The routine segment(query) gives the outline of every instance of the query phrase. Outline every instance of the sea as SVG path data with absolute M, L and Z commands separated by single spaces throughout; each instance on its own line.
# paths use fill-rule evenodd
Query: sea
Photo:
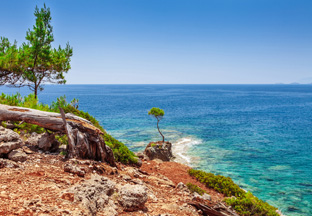
M 292 216 L 312 216 L 312 85 L 46 85 L 44 91 L 39 93 L 39 102 L 50 104 L 58 97 L 66 95 L 68 102 L 74 98 L 79 99 L 79 108 L 90 113 L 97 118 L 106 131 L 125 144 L 134 152 L 142 151 L 150 141 L 162 140 L 156 128 L 156 119 L 148 115 L 148 111 L 153 107 L 158 107 L 164 110 L 165 114 L 159 125 L 167 141 L 172 142 L 176 160 L 194 168 L 230 177 L 242 188 L 251 192 L 261 199 L 279 208 L 284 214 Z M 10 88 L 2 85 L 0 92 L 11 94 L 18 92 L 22 95 L 26 95 L 31 92 L 26 88 Z

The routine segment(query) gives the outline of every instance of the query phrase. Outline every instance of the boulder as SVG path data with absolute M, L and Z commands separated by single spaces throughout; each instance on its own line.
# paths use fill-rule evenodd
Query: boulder
M 149 160 L 148 156 L 146 155 L 142 152 L 138 152 L 134 154 L 140 159 L 143 160 Z
M 22 143 L 21 139 L 20 141 L 8 142 L 0 143 L 0 155 L 4 154 L 8 154 L 9 153 L 13 150 L 21 147 Z
M 145 186 L 139 185 L 134 185 L 126 184 L 120 188 L 119 197 L 119 203 L 123 206 L 125 211 L 133 211 L 141 209 L 145 208 L 144 207 L 144 205 L 148 198 L 147 192 L 147 188 Z
M 182 190 L 188 187 L 182 182 L 179 182 L 176 187 L 178 190 Z
M 19 164 L 16 163 L 16 162 L 6 159 L 0 158 L 0 168 L 18 168 L 20 167 Z
M 206 193 L 205 193 L 202 195 L 199 194 L 195 192 L 193 194 L 193 199 L 197 199 L 198 198 L 203 200 L 207 200 L 211 201 L 211 196 Z
M 13 150 L 21 147 L 22 143 L 23 143 L 19 135 L 15 132 L 9 129 L 3 128 L 5 127 L 0 126 L 0 155 L 9 153 Z
M 202 199 L 211 201 L 211 196 L 206 193 L 205 192 L 202 196 Z
M 135 164 L 137 167 L 141 167 L 142 165 L 142 160 L 139 158 L 137 158 L 137 163 Z
M 25 143 L 32 146 L 38 146 L 39 141 L 43 134 L 37 134 L 36 132 L 32 132 L 34 133 L 31 133 L 30 137 L 27 139 Z
M 12 130 L 4 128 L 5 127 L 0 126 L 0 142 L 7 142 L 19 140 L 20 138 L 19 134 L 18 134 Z
M 84 177 L 86 173 L 86 171 L 81 168 L 77 165 L 72 164 L 68 162 L 68 164 L 67 162 L 64 166 L 64 171 L 67 172 L 74 174 L 76 174 L 81 177 Z
M 183 182 L 179 182 L 176 187 L 177 190 L 185 192 L 190 193 L 189 189 L 188 188 Z
M 112 199 L 109 198 L 114 194 L 115 187 L 115 183 L 107 178 L 97 175 L 91 175 L 91 179 L 87 180 L 68 189 L 61 194 L 61 198 L 71 201 L 77 202 L 81 204 L 88 211 L 90 215 L 96 215 L 98 211 L 110 212 L 111 213 L 106 215 L 117 215 L 116 207 Z
M 20 149 L 13 150 L 8 154 L 8 158 L 11 160 L 15 161 L 16 162 L 21 161 L 19 162 L 23 162 L 27 160 L 27 154 L 22 150 L 24 149 L 18 148 Z
M 172 144 L 169 142 L 165 142 L 160 141 L 156 142 L 150 142 L 147 146 L 144 151 L 144 154 L 151 160 L 155 159 L 159 159 L 163 161 L 170 161 L 171 158 L 173 158 L 172 149 Z
M 55 136 L 54 134 L 50 134 L 46 132 L 46 133 L 42 135 L 38 141 L 38 147 L 44 151 L 49 151 L 53 152 L 57 150 L 60 144 L 55 138 Z

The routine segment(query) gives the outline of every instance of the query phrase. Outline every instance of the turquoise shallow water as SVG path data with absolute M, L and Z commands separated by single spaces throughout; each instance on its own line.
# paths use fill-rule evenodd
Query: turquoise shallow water
M 68 99 L 78 98 L 80 108 L 87 111 L 98 119 L 107 131 L 120 140 L 124 142 L 134 151 L 142 150 L 149 141 L 160 139 L 156 126 L 156 121 L 147 115 L 148 110 L 153 106 L 165 109 L 165 118 L 161 121 L 160 126 L 167 139 L 174 143 L 174 150 L 180 160 L 193 166 L 213 173 L 229 176 L 244 189 L 252 191 L 256 196 L 278 207 L 287 215 L 312 215 L 312 156 L 312 85 L 76 85 L 52 86 L 48 85 L 39 96 L 41 102 L 48 103 L 65 93 Z M 25 89 L 13 89 L 1 86 L 0 91 L 7 93 L 13 93 L 19 90 L 23 95 L 29 92 Z

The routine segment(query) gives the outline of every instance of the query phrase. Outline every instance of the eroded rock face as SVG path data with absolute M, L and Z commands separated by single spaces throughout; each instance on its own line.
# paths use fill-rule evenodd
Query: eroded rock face
M 12 161 L 19 162 L 17 161 L 23 162 L 27 160 L 27 155 L 23 150 L 22 148 L 18 148 L 20 149 L 13 150 L 8 154 L 8 158 L 11 160 L 14 160 Z
M 207 200 L 211 201 L 211 196 L 206 193 L 205 193 L 202 195 L 199 194 L 195 192 L 193 194 L 193 199 L 197 199 L 198 198 L 203 200 Z
M 67 172 L 71 173 L 76 174 L 81 177 L 84 177 L 86 173 L 86 171 L 82 169 L 78 166 L 70 163 L 66 163 L 64 166 L 64 171 Z
M 6 142 L 15 141 L 19 139 L 20 138 L 18 134 L 12 130 L 4 128 L 5 127 L 0 126 L 0 142 Z
M 22 143 L 22 141 L 17 133 L 9 129 L 3 128 L 5 127 L 0 126 L 0 155 L 9 153 L 13 150 L 21 147 Z
M 50 151 L 52 152 L 57 150 L 58 148 L 60 143 L 55 139 L 55 135 L 54 134 L 50 134 L 46 132 L 46 133 L 42 135 L 38 141 L 38 147 L 44 151 Z
M 107 178 L 97 175 L 92 175 L 90 180 L 87 180 L 80 184 L 74 186 L 63 192 L 61 198 L 65 199 L 70 201 L 79 202 L 89 211 L 90 215 L 95 215 L 98 211 L 102 210 L 105 212 L 110 212 L 109 216 L 110 215 L 117 215 L 116 207 L 112 199 L 110 199 L 114 192 L 115 187 L 115 183 Z
M 34 131 L 28 139 L 27 139 L 25 143 L 32 146 L 38 146 L 39 141 L 41 137 L 43 134 L 38 134 L 35 132 Z
M 133 211 L 144 208 L 144 205 L 148 198 L 147 193 L 147 189 L 145 186 L 139 185 L 134 185 L 126 184 L 120 188 L 119 197 L 119 203 L 123 206 L 125 211 Z
M 172 149 L 172 144 L 169 142 L 165 142 L 160 141 L 156 142 L 152 142 L 148 144 L 144 152 L 145 155 L 151 160 L 155 159 L 159 159 L 163 161 L 170 161 L 171 158 L 173 158 Z
M 143 160 L 149 160 L 148 156 L 142 152 L 138 152 L 134 154 L 140 159 Z
M 189 189 L 188 188 L 183 182 L 179 182 L 176 187 L 176 189 L 184 192 L 190 193 Z
M 16 168 L 20 167 L 16 162 L 6 159 L 0 158 L 0 168 Z

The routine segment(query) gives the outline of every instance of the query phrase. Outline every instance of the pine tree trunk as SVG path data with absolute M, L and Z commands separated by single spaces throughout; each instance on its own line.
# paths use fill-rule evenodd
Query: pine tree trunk
M 38 87 L 35 83 L 34 94 L 35 92 L 35 99 L 37 99 L 38 91 Z
M 164 137 L 159 128 L 159 120 L 157 118 L 157 127 L 159 132 L 163 139 L 162 142 L 164 142 Z

